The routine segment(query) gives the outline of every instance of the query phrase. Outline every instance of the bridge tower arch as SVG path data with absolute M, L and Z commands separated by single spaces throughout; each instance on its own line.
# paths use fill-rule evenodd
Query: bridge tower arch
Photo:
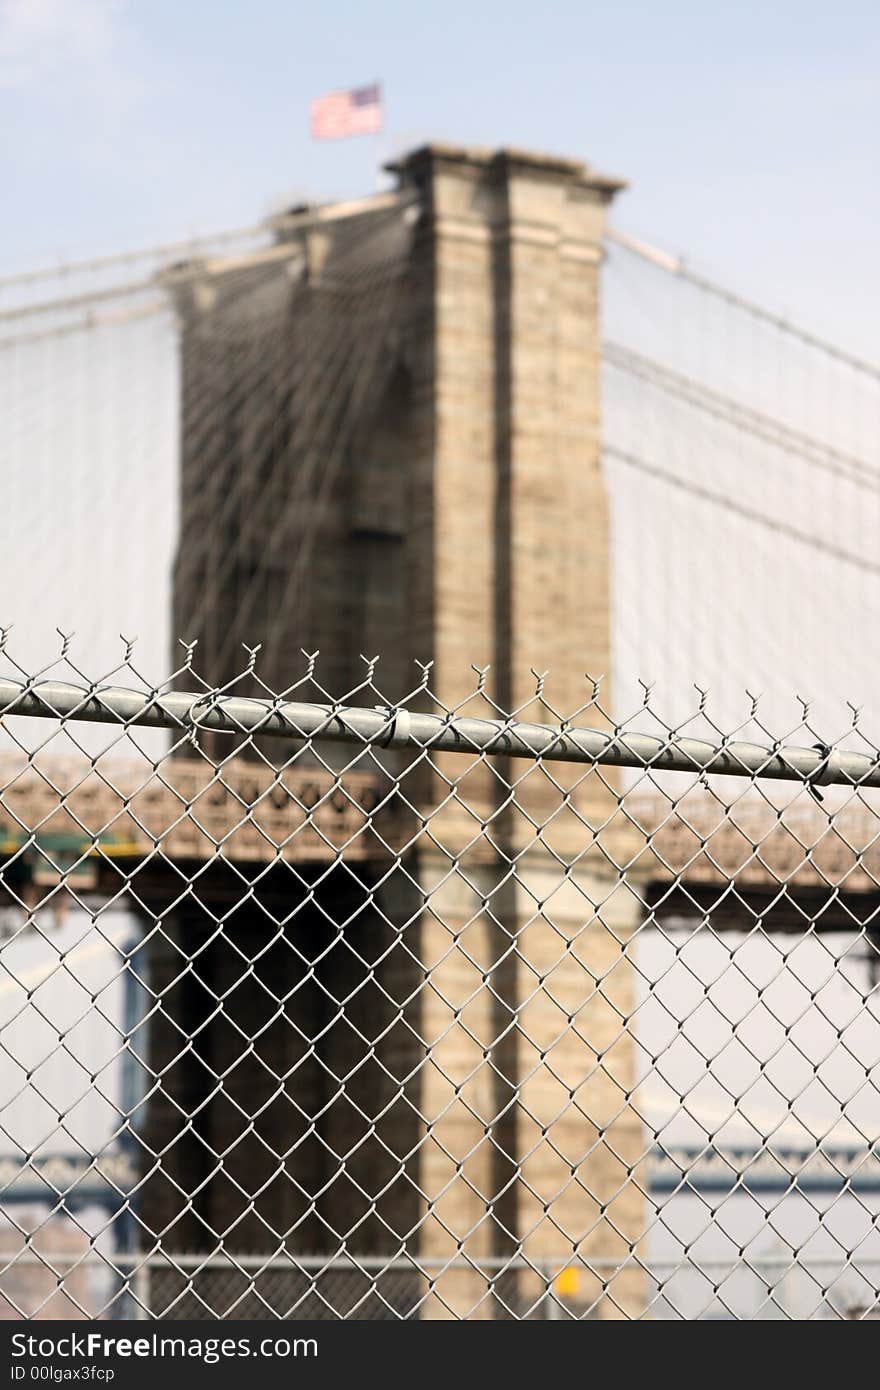
M 338 695 L 357 682 L 364 633 L 382 658 L 381 687 L 394 699 L 413 687 L 414 662 L 432 662 L 431 687 L 449 706 L 473 693 L 473 667 L 491 667 L 488 689 L 498 706 L 514 712 L 534 697 L 534 670 L 546 671 L 553 708 L 568 717 L 589 703 L 589 675 L 602 678 L 606 709 L 610 660 L 608 503 L 601 469 L 599 295 L 602 238 L 608 206 L 622 184 L 576 161 L 515 150 L 483 151 L 430 144 L 394 163 L 398 192 L 325 220 L 297 212 L 276 220 L 279 248 L 296 247 L 299 260 L 188 269 L 177 285 L 183 336 L 183 451 L 180 536 L 174 591 L 175 638 L 199 639 L 199 671 L 220 686 L 241 668 L 240 644 L 262 640 L 261 678 L 276 691 L 290 686 L 295 653 L 321 648 L 321 679 Z M 498 822 L 492 855 L 472 853 L 473 821 L 455 803 L 432 815 L 432 835 L 364 906 L 359 923 L 399 924 L 413 944 L 408 969 L 383 981 L 379 965 L 367 973 L 399 1007 L 420 1053 L 387 1028 L 375 1054 L 405 1095 L 398 1136 L 387 1122 L 379 1143 L 359 1149 L 356 1186 L 373 1197 L 378 1220 L 364 1225 L 348 1206 L 366 1253 L 389 1249 L 408 1232 L 394 1229 L 394 1192 L 422 1262 L 443 1272 L 423 1308 L 432 1317 L 527 1306 L 540 1295 L 531 1273 L 584 1262 L 584 1300 L 604 1317 L 638 1310 L 643 1285 L 631 1255 L 644 1221 L 638 1184 L 627 1181 L 644 1148 L 639 1123 L 624 1101 L 634 1082 L 634 1045 L 619 1022 L 632 1011 L 633 982 L 620 950 L 640 919 L 642 903 L 599 852 L 584 853 L 585 830 L 609 809 L 608 780 L 573 778 L 562 818 L 558 787 L 536 775 L 518 791 L 519 813 L 499 811 L 498 775 L 482 766 L 467 781 L 470 805 Z M 199 1004 L 200 1117 L 189 1130 L 210 1130 L 209 1152 L 226 1151 L 247 1106 L 247 1067 L 239 1068 L 238 1096 L 224 1030 L 202 1028 L 205 1000 Z M 347 321 L 369 346 L 368 365 L 321 401 L 333 377 L 317 343 L 332 344 L 336 362 Z M 408 781 L 408 796 L 425 815 L 438 805 L 454 764 L 447 754 Z M 277 1077 L 314 1072 L 284 1051 L 284 1027 L 274 1027 L 251 1062 Z M 374 235 L 397 210 L 407 231 L 381 294 L 368 294 L 351 270 L 360 260 L 367 283 L 388 261 L 388 236 Z M 231 1220 L 208 1181 L 199 1196 L 200 1243 Z M 256 1198 L 234 1218 L 239 1240 L 266 1245 L 265 1203 Z M 324 1033 L 320 1064 L 342 1075 L 351 1043 Z M 289 995 L 298 1035 L 309 1034 L 312 985 Z M 388 1181 L 388 1151 L 398 1153 L 414 1209 Z M 227 1075 L 223 1115 L 207 1096 L 205 1076 Z M 486 1272 L 513 1254 L 526 1257 L 497 1287 Z M 296 1168 L 296 1147 L 283 1161 L 301 1187 L 327 1180 Z M 275 1155 L 283 1135 L 276 1108 L 263 1148 Z M 230 988 L 229 959 L 214 959 L 215 989 Z M 247 1131 L 250 1152 L 271 1121 L 254 1116 Z M 358 1126 L 332 1134 L 322 1136 L 340 1153 Z M 244 354 L 258 391 L 235 377 Z M 309 574 L 285 579 L 307 553 Z M 600 1273 L 624 1265 L 604 1293 Z M 353 919 L 350 891 L 338 921 Z M 299 487 L 306 473 L 318 478 L 317 490 Z M 430 971 L 430 988 L 419 990 L 419 970 Z

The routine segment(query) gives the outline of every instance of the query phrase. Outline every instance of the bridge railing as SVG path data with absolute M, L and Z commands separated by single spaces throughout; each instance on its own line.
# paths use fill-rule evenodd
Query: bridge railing
M 837 740 L 803 722 L 778 739 L 762 726 L 757 704 L 739 730 L 720 732 L 702 695 L 688 724 L 667 725 L 650 693 L 629 719 L 614 718 L 592 682 L 578 711 L 556 709 L 549 678 L 502 700 L 487 671 L 440 691 L 427 667 L 409 692 L 387 692 L 375 661 L 343 695 L 324 689 L 315 657 L 288 691 L 266 690 L 253 653 L 239 678 L 219 689 L 199 678 L 191 652 L 169 680 L 151 685 L 131 659 L 97 680 L 84 675 L 65 646 L 59 661 L 31 674 L 5 648 L 0 676 L 0 1216 L 0 1296 L 11 1316 L 498 1318 L 872 1316 L 880 1294 L 877 951 L 880 886 L 880 758 L 854 712 Z

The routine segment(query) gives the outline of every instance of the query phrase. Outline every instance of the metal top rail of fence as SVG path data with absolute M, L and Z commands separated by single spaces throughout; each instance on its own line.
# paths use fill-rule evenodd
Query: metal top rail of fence
M 550 724 L 422 713 L 400 706 L 359 707 L 355 705 L 249 699 L 216 693 L 150 693 L 113 686 L 90 688 L 50 680 L 29 684 L 0 680 L 0 713 L 179 730 L 201 729 L 208 731 L 367 745 L 387 748 L 501 755 L 508 757 L 692 773 L 755 777 L 802 782 L 812 787 L 834 784 L 880 788 L 880 753 L 845 752 L 820 743 L 811 748 L 723 739 L 716 743 L 669 734 L 664 738 L 620 730 L 611 732 L 571 726 L 568 722 Z

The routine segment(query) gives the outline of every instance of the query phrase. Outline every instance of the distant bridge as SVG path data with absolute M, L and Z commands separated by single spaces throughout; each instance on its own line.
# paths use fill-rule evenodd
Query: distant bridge
M 848 1190 L 863 1192 L 880 1192 L 880 1150 L 875 1146 L 834 1146 L 811 1149 L 768 1144 L 758 1148 L 672 1147 L 654 1146 L 648 1158 L 649 1186 L 651 1191 L 664 1194 L 726 1192 L 738 1188 L 744 1192 L 758 1192 L 791 1190 L 805 1193 Z
M 801 1146 L 767 1145 L 760 1148 L 736 1147 L 721 1148 L 654 1145 L 645 1157 L 649 1191 L 660 1194 L 693 1194 L 727 1192 L 737 1188 L 746 1193 L 790 1190 L 805 1193 L 836 1191 L 880 1192 L 880 1148 L 832 1145 L 808 1150 Z M 10 1154 L 0 1154 L 0 1184 L 6 1202 L 56 1201 L 63 1196 L 66 1206 L 81 1209 L 93 1203 L 115 1211 L 122 1208 L 141 1180 L 137 1163 L 125 1146 L 104 1151 L 97 1157 L 60 1153 L 26 1159 Z

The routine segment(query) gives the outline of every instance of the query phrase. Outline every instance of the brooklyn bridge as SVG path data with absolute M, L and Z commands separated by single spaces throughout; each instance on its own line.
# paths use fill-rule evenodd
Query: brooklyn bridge
M 7 1204 L 20 1187 L 57 1217 L 102 1203 L 120 1240 L 101 1255 L 125 1306 L 217 1311 L 225 1285 L 251 1316 L 322 1306 L 333 1315 L 524 1316 L 554 1305 L 607 1317 L 674 1305 L 665 1282 L 691 1248 L 677 1230 L 672 1255 L 647 1251 L 669 1192 L 699 1199 L 721 1162 L 735 1191 L 772 1166 L 785 1187 L 810 1194 L 812 1159 L 847 1192 L 875 1182 L 876 1095 L 859 1109 L 854 1082 L 817 1134 L 804 1080 L 773 1076 L 773 1064 L 806 1010 L 772 1012 L 773 1044 L 742 1043 L 750 1061 L 738 1080 L 694 1021 L 702 1003 L 664 998 L 663 979 L 707 939 L 734 971 L 749 941 L 775 942 L 779 978 L 803 940 L 829 963 L 805 988 L 834 1040 L 796 1045 L 832 1095 L 850 1061 L 871 1078 L 878 896 L 877 731 L 845 693 L 871 674 L 863 633 L 838 620 L 846 602 L 876 603 L 877 368 L 607 223 L 622 182 L 578 162 L 516 150 L 484 151 L 427 145 L 393 164 L 391 188 L 353 203 L 294 207 L 259 226 L 2 282 L 0 350 L 12 365 L 4 469 L 37 491 L 39 526 L 4 546 L 35 614 L 74 607 L 79 635 L 51 643 L 19 622 L 3 641 L 0 883 L 15 939 L 77 978 L 46 922 L 128 915 L 127 945 L 106 944 L 129 993 L 106 1060 L 125 1064 L 102 1143 L 81 1138 L 55 1098 L 56 1128 L 9 1125 Z M 292 700 L 336 718 L 371 709 L 388 722 L 380 737 L 334 740 L 271 721 Z M 586 763 L 510 750 L 503 738 L 527 725 L 604 738 L 611 752 Z M 498 743 L 437 751 L 406 734 L 417 715 L 483 721 Z M 872 1040 L 857 1046 L 820 998 L 830 976 L 860 997 Z M 710 1097 L 671 1050 L 686 1036 L 716 1088 Z M 724 1017 L 736 1042 L 773 982 L 747 977 L 758 1001 Z M 694 737 L 728 763 L 664 760 Z M 31 996 L 13 960 L 10 1030 Z M 793 694 L 789 707 L 750 689 L 770 673 Z M 143 642 L 108 640 L 115 616 L 144 625 Z M 47 1151 L 81 1163 L 60 1187 L 45 1165 Z M 654 737 L 659 756 L 618 757 L 620 745 Z M 85 493 L 75 510 L 58 475 L 63 463 Z M 236 700 L 264 711 L 256 725 L 236 724 Z M 766 1080 L 775 1094 L 751 1110 L 742 1097 Z M 166 1306 L 138 1278 L 161 1270 Z M 772 772 L 793 751 L 812 772 Z M 33 1255 L 12 1242 L 6 1276 Z M 577 1294 L 553 1293 L 564 1271 Z

